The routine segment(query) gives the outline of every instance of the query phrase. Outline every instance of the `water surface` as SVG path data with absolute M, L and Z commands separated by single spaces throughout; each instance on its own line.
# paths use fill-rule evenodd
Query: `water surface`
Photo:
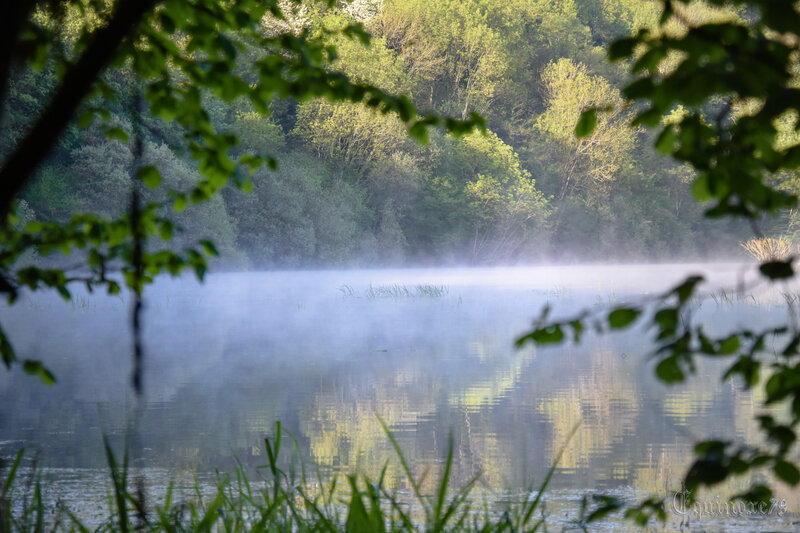
M 325 477 L 359 468 L 375 475 L 393 453 L 378 417 L 391 426 L 415 471 L 438 470 L 452 438 L 456 484 L 482 472 L 480 492 L 517 498 L 541 481 L 575 424 L 581 424 L 560 461 L 551 494 L 557 508 L 575 502 L 589 490 L 634 498 L 647 494 L 668 495 L 678 491 L 695 441 L 710 437 L 756 442 L 758 401 L 735 380 L 721 380 L 720 366 L 703 365 L 688 384 L 666 387 L 653 378 L 651 331 L 641 330 L 602 336 L 588 334 L 580 345 L 515 350 L 513 342 L 549 304 L 554 318 L 655 296 L 690 274 L 702 273 L 711 279 L 710 296 L 694 305 L 712 335 L 743 326 L 754 328 L 780 322 L 786 315 L 785 295 L 797 295 L 796 286 L 750 287 L 738 294 L 733 290 L 756 279 L 751 266 L 721 265 L 682 265 L 267 272 L 210 275 L 203 286 L 190 279 L 162 280 L 147 289 L 145 299 L 145 391 L 137 442 L 142 452 L 136 465 L 145 468 L 155 489 L 193 469 L 209 479 L 216 469 L 232 470 L 235 458 L 251 468 L 265 463 L 263 441 L 278 419 L 295 436 L 305 459 Z M 35 449 L 59 496 L 83 506 L 92 490 L 104 491 L 103 434 L 120 447 L 137 406 L 130 383 L 129 298 L 76 293 L 71 303 L 46 295 L 28 295 L 0 316 L 21 358 L 40 358 L 57 374 L 58 385 L 48 388 L 18 371 L 0 373 L 0 455 L 10 457 L 21 446 Z M 389 468 L 389 483 L 406 486 L 395 460 Z M 783 492 L 791 511 L 800 511 L 797 494 Z M 771 527 L 783 527 L 789 518 L 772 518 Z M 738 488 L 720 488 L 723 498 Z

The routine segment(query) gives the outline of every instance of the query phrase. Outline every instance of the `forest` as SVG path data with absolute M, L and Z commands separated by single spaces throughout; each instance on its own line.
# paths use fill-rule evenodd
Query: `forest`
M 175 248 L 212 237 L 225 269 L 406 264 L 509 264 L 549 262 L 743 258 L 738 243 L 752 236 L 749 224 L 703 219 L 703 206 L 693 201 L 689 187 L 694 175 L 690 167 L 658 156 L 652 131 L 629 127 L 635 109 L 624 106 L 619 90 L 628 77 L 626 64 L 606 62 L 605 49 L 613 39 L 657 22 L 658 5 L 634 0 L 468 0 L 362 0 L 331 7 L 320 3 L 287 4 L 287 20 L 263 19 L 264 31 L 306 30 L 326 36 L 338 53 L 330 67 L 394 94 L 407 94 L 420 110 L 464 118 L 474 111 L 486 118 L 488 131 L 459 138 L 433 130 L 426 145 L 409 137 L 400 119 L 354 103 L 285 98 L 273 100 L 267 116 L 241 98 L 231 105 L 206 92 L 202 97 L 217 131 L 235 133 L 239 143 L 232 152 L 257 154 L 275 159 L 277 168 L 260 167 L 251 178 L 251 192 L 231 189 L 176 216 Z M 83 129 L 73 123 L 21 196 L 22 220 L 65 221 L 75 212 L 117 216 L 128 207 L 128 169 L 133 161 L 133 141 L 106 136 L 98 125 Z M 161 171 L 165 191 L 197 182 L 200 176 L 177 124 L 143 115 L 143 161 Z M 29 67 L 10 80 L 0 153 L 8 151 L 55 84 L 56 72 L 46 67 L 41 73 Z M 583 107 L 612 106 L 590 138 L 576 139 L 573 129 Z M 122 100 L 103 110 L 108 123 L 130 129 L 135 120 Z M 694 4 L 689 15 L 704 21 L 740 16 L 733 12 Z M 122 95 L 132 87 L 136 76 L 123 70 L 105 75 L 105 81 Z M 84 27 L 86 15 L 75 14 L 63 24 L 65 47 Z M 337 30 L 361 22 L 372 37 L 369 47 Z M 770 219 L 763 229 L 768 233 L 793 233 L 792 216 Z M 784 186 L 790 191 L 794 181 L 786 176 Z

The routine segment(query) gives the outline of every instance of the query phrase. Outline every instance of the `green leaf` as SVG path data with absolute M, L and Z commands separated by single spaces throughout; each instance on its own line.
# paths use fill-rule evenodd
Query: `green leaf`
M 415 139 L 423 145 L 427 144 L 428 140 L 428 134 L 426 125 L 422 121 L 418 121 L 411 126 L 408 130 L 410 136 Z
M 636 320 L 641 313 L 641 311 L 633 308 L 618 308 L 611 312 L 608 317 L 609 326 L 613 329 L 619 329 L 627 327 Z
M 219 252 L 211 240 L 201 240 L 200 243 L 207 255 L 217 257 L 219 256 Z
M 579 119 L 575 128 L 575 134 L 577 138 L 581 138 L 589 136 L 595 129 L 597 122 L 597 118 L 596 114 L 597 110 L 594 106 L 583 111 Z
M 23 370 L 30 375 L 37 375 L 45 385 L 49 386 L 54 384 L 56 380 L 54 375 L 39 361 L 29 360 L 25 360 L 23 363 Z
M 653 81 L 650 77 L 646 77 L 640 78 L 627 85 L 623 90 L 625 96 L 630 99 L 644 99 L 650 97 L 655 90 L 655 85 Z M 649 109 L 638 115 L 648 114 L 648 117 L 651 112 L 656 111 L 658 121 L 661 117 L 661 113 L 659 113 L 654 109 Z
M 173 210 L 177 213 L 181 213 L 186 209 L 187 205 L 187 199 L 185 194 L 176 194 L 173 203 Z
M 654 321 L 662 331 L 669 332 L 674 332 L 677 328 L 679 316 L 678 309 L 672 308 L 666 308 L 658 311 L 654 317 Z
M 173 225 L 170 221 L 166 220 L 160 224 L 159 230 L 160 238 L 165 241 L 168 241 L 172 239 L 174 229 Z
M 790 278 L 794 276 L 794 272 L 791 264 L 794 258 L 791 258 L 786 261 L 771 261 L 761 264 L 759 268 L 760 272 L 767 277 L 773 280 Z
M 83 128 L 87 128 L 93 123 L 95 115 L 93 110 L 88 110 L 81 114 L 77 121 L 78 127 Z
M 103 134 L 110 140 L 117 140 L 121 142 L 126 143 L 129 139 L 128 134 L 120 127 L 117 126 L 106 129 Z
M 792 357 L 799 354 L 798 349 L 800 346 L 800 334 L 795 334 L 791 339 L 782 352 L 783 357 Z
M 708 179 L 707 175 L 703 174 L 696 178 L 691 187 L 691 191 L 693 196 L 697 202 L 702 203 L 709 201 L 714 197 L 709 187 Z
M 694 291 L 696 286 L 705 279 L 701 276 L 690 276 L 682 283 L 674 288 L 671 292 L 677 295 L 680 303 L 683 304 L 690 298 Z
M 151 165 L 147 165 L 140 168 L 137 173 L 137 177 L 150 189 L 155 189 L 161 184 L 162 178 L 156 167 Z
M 17 361 L 16 355 L 13 348 L 4 332 L 2 328 L 0 328 L 0 356 L 2 356 L 3 363 L 7 369 L 10 369 L 13 362 Z
M 711 454 L 697 459 L 691 467 L 686 475 L 686 484 L 687 488 L 697 488 L 700 484 L 707 485 L 713 485 L 721 482 L 727 478 L 729 474 L 729 468 L 723 463 L 721 455 Z
M 521 338 L 517 340 L 517 345 L 520 346 L 530 340 L 538 344 L 560 343 L 564 339 L 564 335 L 561 326 L 557 324 L 537 329 Z
M 576 343 L 580 342 L 580 339 L 584 330 L 584 324 L 579 320 L 575 320 L 569 323 L 573 330 L 573 339 Z
M 748 354 L 745 354 L 740 356 L 736 363 L 731 366 L 724 374 L 724 379 L 736 374 L 741 375 L 747 387 L 751 388 L 757 385 L 759 381 L 760 373 L 761 363 Z
M 672 356 L 661 361 L 656 368 L 656 376 L 662 381 L 666 383 L 676 383 L 684 380 L 684 374 L 679 365 L 677 357 Z
M 721 355 L 730 355 L 735 353 L 740 349 L 741 343 L 739 337 L 735 335 L 733 335 L 720 342 L 718 352 Z
M 638 114 L 631 123 L 634 126 L 638 126 L 643 125 L 649 127 L 655 127 L 662 121 L 663 117 L 662 112 L 656 108 L 652 108 Z
M 763 503 L 769 507 L 773 492 L 770 488 L 763 485 L 756 485 L 746 492 L 735 496 L 735 498 L 750 503 L 758 504 Z
M 608 58 L 611 62 L 630 57 L 639 41 L 637 38 L 631 37 L 619 39 L 610 44 L 608 48 Z
M 773 470 L 777 477 L 786 483 L 793 486 L 797 485 L 800 481 L 800 470 L 793 464 L 783 460 L 776 463 Z
M 672 126 L 668 126 L 663 129 L 655 143 L 657 150 L 663 155 L 671 155 L 674 151 L 675 147 L 676 133 Z

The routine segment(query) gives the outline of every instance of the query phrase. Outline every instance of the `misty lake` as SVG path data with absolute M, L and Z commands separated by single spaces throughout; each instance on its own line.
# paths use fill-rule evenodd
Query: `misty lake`
M 555 523 L 590 490 L 630 498 L 678 492 L 696 440 L 709 437 L 754 441 L 759 402 L 734 379 L 722 380 L 720 366 L 704 364 L 686 384 L 668 387 L 655 380 L 650 352 L 653 332 L 642 330 L 599 336 L 588 333 L 580 345 L 516 349 L 513 343 L 549 303 L 553 317 L 569 316 L 582 309 L 596 309 L 663 292 L 689 274 L 704 273 L 713 283 L 708 297 L 694 305 L 710 333 L 779 323 L 786 315 L 786 295 L 798 296 L 797 286 L 760 287 L 738 295 L 732 289 L 744 281 L 757 279 L 753 265 L 687 265 L 311 271 L 211 274 L 202 285 L 191 279 L 161 280 L 145 291 L 145 397 L 138 433 L 142 467 L 157 492 L 168 479 L 182 480 L 192 471 L 210 483 L 216 470 L 233 471 L 236 458 L 249 468 L 265 464 L 263 437 L 271 435 L 278 420 L 293 434 L 310 469 L 325 477 L 359 468 L 375 476 L 394 453 L 378 419 L 386 420 L 416 472 L 429 468 L 434 481 L 453 435 L 456 485 L 482 472 L 478 492 L 506 498 L 522 497 L 540 483 L 572 428 L 581 423 L 560 461 L 550 493 Z M 40 358 L 55 372 L 59 383 L 49 388 L 18 370 L 0 372 L 0 455 L 7 460 L 23 446 L 35 452 L 57 498 L 78 507 L 87 493 L 106 490 L 107 469 L 101 441 L 105 433 L 120 450 L 137 403 L 130 387 L 131 349 L 129 298 L 76 293 L 69 303 L 53 295 L 27 295 L 0 316 L 20 357 Z M 782 493 L 791 513 L 771 523 L 788 525 L 800 509 L 798 494 Z M 405 484 L 396 462 L 392 460 L 387 476 Z M 720 488 L 723 498 L 739 487 Z

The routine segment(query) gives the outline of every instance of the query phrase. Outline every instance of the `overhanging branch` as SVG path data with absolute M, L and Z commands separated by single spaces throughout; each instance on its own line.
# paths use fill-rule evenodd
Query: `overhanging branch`
M 5 161 L 0 172 L 0 220 L 5 220 L 13 200 L 19 193 L 49 152 L 102 72 L 112 60 L 122 42 L 156 4 L 158 0 L 121 0 L 107 24 L 97 31 L 90 45 L 76 62 L 66 72 L 53 98 Z

